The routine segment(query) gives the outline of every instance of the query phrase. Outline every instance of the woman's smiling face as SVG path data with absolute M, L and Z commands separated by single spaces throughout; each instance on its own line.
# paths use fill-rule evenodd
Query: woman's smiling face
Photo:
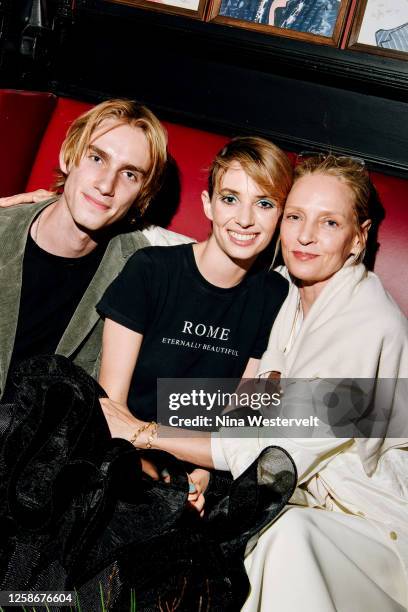
M 344 264 L 351 255 L 359 251 L 359 240 L 354 213 L 354 194 L 344 181 L 334 176 L 322 173 L 306 174 L 297 180 L 290 191 L 284 210 L 281 226 L 281 239 L 283 256 L 290 273 L 305 285 L 320 284 L 324 285 Z
M 206 191 L 202 196 L 205 214 L 212 221 L 213 229 L 212 238 L 216 241 L 218 248 L 234 260 L 248 260 L 255 259 L 258 254 L 266 248 L 272 239 L 280 216 L 280 208 L 268 194 L 263 191 L 243 169 L 239 162 L 233 162 L 223 175 L 218 188 L 211 199 Z

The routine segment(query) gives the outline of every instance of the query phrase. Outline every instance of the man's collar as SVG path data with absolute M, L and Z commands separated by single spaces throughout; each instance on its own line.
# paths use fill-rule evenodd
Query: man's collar
M 21 255 L 25 248 L 28 233 L 33 222 L 37 215 L 45 208 L 57 200 L 57 196 L 39 203 L 17 205 L 0 210 L 0 247 L 2 251 L 2 259 L 5 264 L 17 257 Z

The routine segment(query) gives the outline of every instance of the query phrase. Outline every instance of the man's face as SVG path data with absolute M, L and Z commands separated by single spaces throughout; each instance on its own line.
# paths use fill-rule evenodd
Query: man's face
M 95 231 L 108 226 L 124 217 L 136 199 L 143 183 L 144 178 L 150 167 L 150 155 L 148 142 L 142 129 L 110 120 L 106 120 L 100 124 L 92 136 L 87 150 L 78 164 L 66 169 L 61 162 L 61 169 L 68 174 L 61 200 L 67 207 L 75 223 L 86 231 Z

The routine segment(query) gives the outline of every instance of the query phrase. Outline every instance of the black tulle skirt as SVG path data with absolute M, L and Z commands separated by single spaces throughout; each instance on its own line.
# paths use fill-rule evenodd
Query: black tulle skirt
M 281 448 L 269 447 L 236 481 L 214 474 L 206 494 L 206 514 L 204 518 L 186 509 L 188 483 L 183 463 L 166 453 L 158 451 L 137 451 L 126 440 L 112 439 L 98 402 L 104 391 L 82 370 L 62 356 L 32 358 L 14 374 L 17 393 L 12 405 L 1 407 L 0 488 L 0 590 L 29 591 L 76 590 L 81 612 L 95 612 L 102 608 L 117 611 L 219 611 L 225 612 L 239 610 L 245 601 L 249 586 L 243 563 L 245 547 L 249 539 L 278 514 L 292 494 L 296 481 L 296 471 L 292 460 Z M 143 474 L 140 460 L 143 453 L 171 474 L 171 484 L 155 481 Z

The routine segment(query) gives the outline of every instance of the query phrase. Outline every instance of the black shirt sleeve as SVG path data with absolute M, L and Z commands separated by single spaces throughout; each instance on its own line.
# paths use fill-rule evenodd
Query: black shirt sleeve
M 114 321 L 133 331 L 144 334 L 147 326 L 151 309 L 151 290 L 153 275 L 153 262 L 148 252 L 151 247 L 139 250 L 129 258 L 122 271 L 107 289 L 96 308 L 101 315 Z
M 265 299 L 263 312 L 258 334 L 251 355 L 252 358 L 260 359 L 265 351 L 267 347 L 271 330 L 276 317 L 281 307 L 287 296 L 289 288 L 289 283 L 278 272 L 270 271 L 265 275 L 264 290 Z

